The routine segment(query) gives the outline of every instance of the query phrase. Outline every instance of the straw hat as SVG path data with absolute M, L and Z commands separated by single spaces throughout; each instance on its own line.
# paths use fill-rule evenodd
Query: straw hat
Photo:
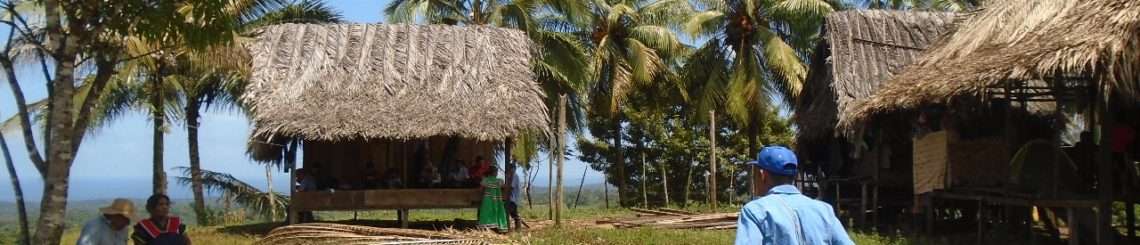
M 100 208 L 100 212 L 105 215 L 122 215 L 128 218 L 133 219 L 133 214 L 135 210 L 133 202 L 127 199 L 122 198 L 114 199 L 110 206 Z

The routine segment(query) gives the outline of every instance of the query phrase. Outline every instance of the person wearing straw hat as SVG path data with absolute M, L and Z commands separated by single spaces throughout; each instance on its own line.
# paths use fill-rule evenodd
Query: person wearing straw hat
M 121 198 L 113 200 L 109 206 L 100 208 L 101 215 L 89 221 L 85 224 L 77 241 L 76 245 L 126 245 L 129 233 L 128 227 L 135 211 L 133 201 Z
M 830 205 L 805 196 L 793 185 L 798 163 L 796 156 L 790 149 L 780 146 L 763 147 L 755 161 L 748 162 L 750 169 L 752 193 L 766 193 L 763 197 L 749 202 L 742 208 L 739 216 L 735 244 L 739 245 L 752 244 L 787 244 L 791 245 L 816 244 L 854 244 L 839 221 Z

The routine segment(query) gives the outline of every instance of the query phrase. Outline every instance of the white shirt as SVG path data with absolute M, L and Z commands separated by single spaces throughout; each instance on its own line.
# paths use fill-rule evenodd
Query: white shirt
M 87 222 L 84 226 L 76 244 L 79 245 L 126 245 L 129 237 L 129 227 L 125 227 L 120 230 L 114 230 L 111 226 L 111 222 L 102 215 L 99 215 L 98 217 Z
M 512 173 L 509 175 L 510 181 L 510 187 L 509 200 L 514 202 L 518 202 L 520 200 L 519 193 L 520 195 L 520 190 L 519 186 L 520 186 L 518 175 L 517 173 Z

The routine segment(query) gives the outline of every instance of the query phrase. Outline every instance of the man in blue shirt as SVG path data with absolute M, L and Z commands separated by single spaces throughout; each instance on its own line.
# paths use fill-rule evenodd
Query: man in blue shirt
M 787 245 L 826 244 L 854 244 L 835 215 L 831 205 L 803 196 L 793 184 L 797 169 L 798 161 L 794 153 L 784 146 L 764 147 L 759 153 L 757 161 L 748 162 L 751 172 L 753 193 L 767 193 L 762 197 L 747 203 L 741 211 L 739 217 L 735 244 L 740 245 L 772 244 Z

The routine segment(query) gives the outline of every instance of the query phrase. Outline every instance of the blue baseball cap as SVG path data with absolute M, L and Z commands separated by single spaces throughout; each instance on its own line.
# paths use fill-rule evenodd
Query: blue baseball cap
M 769 146 L 761 149 L 758 153 L 757 160 L 747 162 L 747 164 L 754 165 L 764 170 L 773 174 L 785 176 L 794 176 L 798 168 L 798 161 L 794 152 L 787 148 L 782 146 Z

